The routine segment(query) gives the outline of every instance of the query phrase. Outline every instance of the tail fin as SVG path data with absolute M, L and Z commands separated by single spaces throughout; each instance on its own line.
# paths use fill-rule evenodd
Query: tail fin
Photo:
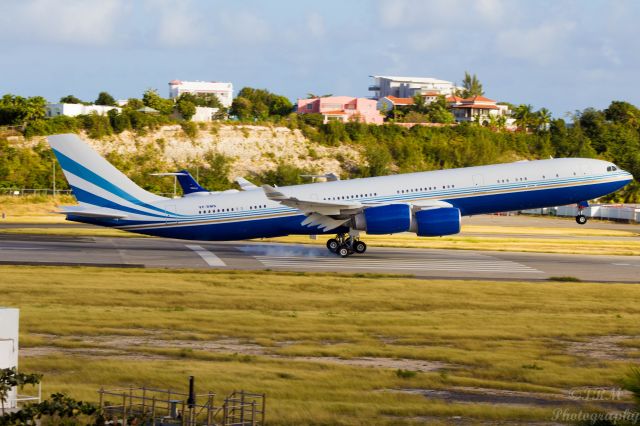
M 157 208 L 148 204 L 165 199 L 142 189 L 117 169 L 90 147 L 75 134 L 62 134 L 47 137 L 48 141 L 55 154 L 69 184 L 78 202 L 111 209 L 131 211 L 131 207 L 137 206 L 153 210 L 159 210 Z
M 201 192 L 209 192 L 201 187 L 188 171 L 182 170 L 176 175 L 179 183 L 182 188 L 184 196 L 192 193 Z

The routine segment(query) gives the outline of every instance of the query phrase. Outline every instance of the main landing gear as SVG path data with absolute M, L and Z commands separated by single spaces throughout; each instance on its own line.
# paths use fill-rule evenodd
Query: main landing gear
M 337 254 L 342 257 L 347 257 L 355 253 L 360 254 L 364 253 L 368 246 L 362 241 L 361 241 L 356 233 L 355 235 L 340 233 L 334 238 L 328 240 L 326 244 L 327 247 L 330 252 Z

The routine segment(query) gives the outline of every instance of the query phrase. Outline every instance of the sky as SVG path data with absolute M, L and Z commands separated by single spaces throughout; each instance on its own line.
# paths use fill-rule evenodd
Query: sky
M 267 89 L 295 100 L 312 93 L 371 97 L 368 87 L 374 74 L 431 77 L 461 83 L 466 70 L 477 75 L 488 98 L 549 108 L 556 118 L 589 107 L 605 109 L 612 100 L 624 100 L 640 106 L 640 85 L 636 84 L 640 69 L 639 26 L 640 2 L 633 0 L 556 0 L 552 1 L 500 0 L 325 0 L 321 2 L 278 0 L 3 0 L 0 18 L 0 94 L 10 93 L 25 96 L 41 95 L 53 102 L 70 93 L 84 100 L 93 101 L 102 90 L 119 99 L 141 96 L 148 87 L 167 97 L 169 80 L 232 81 L 235 93 L 244 86 Z

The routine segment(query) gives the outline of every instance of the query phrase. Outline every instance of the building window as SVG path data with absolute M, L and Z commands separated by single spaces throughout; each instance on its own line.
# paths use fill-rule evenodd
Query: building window
M 312 103 L 308 103 L 306 106 L 306 109 L 309 110 L 313 109 L 313 107 Z

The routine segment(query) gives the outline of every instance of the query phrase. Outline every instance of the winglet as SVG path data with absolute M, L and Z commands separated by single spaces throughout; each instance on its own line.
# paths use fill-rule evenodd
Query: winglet
M 280 192 L 270 185 L 264 184 L 262 187 L 267 197 L 268 198 L 272 200 L 277 201 L 283 200 L 289 198 Z

